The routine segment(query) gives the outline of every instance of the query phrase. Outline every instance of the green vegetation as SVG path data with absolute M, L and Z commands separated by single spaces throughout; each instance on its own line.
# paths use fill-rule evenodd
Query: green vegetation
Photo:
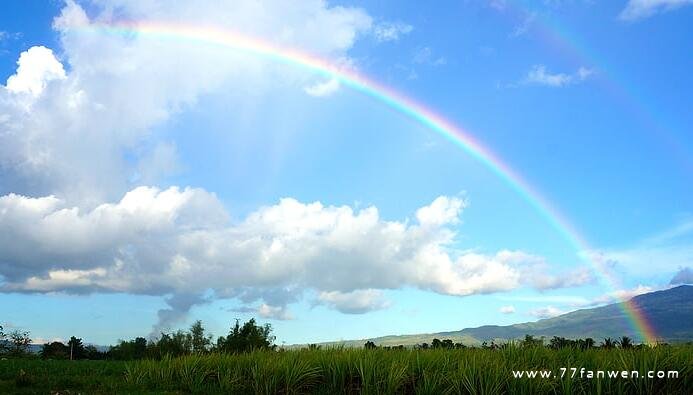
M 606 338 L 597 345 L 594 339 L 570 339 L 556 336 L 548 339 L 527 335 L 521 340 L 504 343 L 484 342 L 478 347 L 470 347 L 450 339 L 437 339 L 411 347 L 397 346 L 379 346 L 370 340 L 358 348 L 330 347 L 311 345 L 303 349 L 276 349 L 270 325 L 261 326 L 251 320 L 241 325 L 237 321 L 226 336 L 221 336 L 214 343 L 199 320 L 189 330 L 163 334 L 157 339 L 147 340 L 141 337 L 119 343 L 106 352 L 100 352 L 73 336 L 66 344 L 56 342 L 45 344 L 38 356 L 27 353 L 28 333 L 19 332 L 6 336 L 1 331 L 3 355 L 0 359 L 0 393 L 102 394 L 121 393 L 162 394 L 198 393 L 239 394 L 488 394 L 500 393 L 529 394 L 584 393 L 647 394 L 690 394 L 692 388 L 693 344 L 647 346 L 635 343 L 627 335 L 616 339 Z M 638 372 L 638 377 L 599 377 L 597 371 Z M 552 371 L 548 377 L 517 378 L 513 372 Z M 648 371 L 668 373 L 676 370 L 677 378 L 645 378 Z
M 289 351 L 254 351 L 249 353 L 190 355 L 176 358 L 166 357 L 159 360 L 148 359 L 136 361 L 83 361 L 12 359 L 0 361 L 0 393 L 69 393 L 162 393 L 294 394 L 299 393 L 335 394 L 358 393 L 368 394 L 411 393 L 427 394 L 488 393 L 536 394 L 563 393 L 641 393 L 689 394 L 692 387 L 693 345 L 601 349 L 595 348 L 582 349 L 571 347 L 555 349 L 542 346 L 528 346 L 518 343 L 498 347 L 453 349 L 441 348 L 417 349 L 308 349 Z M 623 370 L 645 372 L 649 370 L 679 370 L 679 378 L 663 379 L 586 378 L 516 379 L 512 377 L 512 370 L 549 369 L 556 371 L 561 367 L 594 370 Z

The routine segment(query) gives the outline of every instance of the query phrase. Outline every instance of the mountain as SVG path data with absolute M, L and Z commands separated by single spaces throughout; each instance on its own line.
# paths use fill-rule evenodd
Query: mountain
M 368 340 L 383 346 L 419 344 L 425 342 L 430 343 L 433 338 L 448 339 L 470 345 L 477 345 L 484 341 L 495 340 L 504 340 L 522 338 L 527 334 L 546 337 L 559 336 L 570 338 L 582 338 L 591 337 L 598 340 L 608 337 L 616 338 L 624 335 L 642 341 L 620 303 L 579 310 L 555 317 L 537 321 L 506 326 L 490 325 L 447 332 L 382 337 L 369 339 L 324 343 L 328 345 L 362 346 Z M 650 324 L 661 341 L 672 342 L 693 341 L 693 286 L 683 285 L 677 287 L 636 296 L 630 300 Z

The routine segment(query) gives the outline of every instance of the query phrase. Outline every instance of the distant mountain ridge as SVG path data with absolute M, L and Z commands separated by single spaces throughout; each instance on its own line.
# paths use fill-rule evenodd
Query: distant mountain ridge
M 329 345 L 361 346 L 368 340 L 382 346 L 403 345 L 407 346 L 425 342 L 430 343 L 433 338 L 448 339 L 470 345 L 477 345 L 484 341 L 517 339 L 529 335 L 550 337 L 555 336 L 570 338 L 593 338 L 598 341 L 606 337 L 616 338 L 622 336 L 629 336 L 641 342 L 640 334 L 636 332 L 631 321 L 619 303 L 598 307 L 578 310 L 555 317 L 537 321 L 504 326 L 490 325 L 440 333 L 388 336 L 368 339 L 323 343 Z M 693 286 L 682 285 L 669 289 L 638 295 L 631 299 L 653 329 L 659 339 L 666 342 L 678 342 L 693 341 Z

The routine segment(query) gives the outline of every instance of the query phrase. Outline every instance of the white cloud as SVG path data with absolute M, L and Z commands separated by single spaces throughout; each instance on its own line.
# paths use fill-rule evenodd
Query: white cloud
M 571 84 L 575 84 L 586 80 L 594 73 L 593 70 L 581 67 L 573 74 L 557 73 L 553 74 L 547 71 L 546 67 L 543 65 L 535 65 L 532 68 L 524 79 L 520 84 L 527 84 L 540 85 L 552 87 L 563 87 Z
M 28 93 L 34 96 L 40 95 L 50 81 L 58 79 L 65 79 L 66 75 L 62 64 L 56 58 L 51 50 L 42 46 L 34 46 L 21 54 L 17 63 L 18 67 L 16 73 L 8 78 L 6 85 L 6 89 L 13 93 Z
M 137 171 L 133 178 L 144 184 L 152 184 L 163 177 L 173 175 L 179 170 L 178 155 L 175 143 L 171 142 L 159 142 L 145 155 L 143 155 L 139 161 Z
M 515 307 L 511 305 L 506 305 L 508 306 L 504 306 L 500 307 L 499 312 L 503 314 L 511 314 L 516 312 Z
M 523 19 L 521 23 L 516 27 L 510 35 L 512 37 L 519 37 L 525 34 L 529 31 L 535 20 L 537 16 L 536 12 L 531 12 L 526 15 Z
M 670 285 L 693 284 L 693 270 L 689 267 L 684 267 L 679 270 L 670 281 Z
M 294 318 L 289 313 L 286 308 L 286 306 L 273 306 L 263 303 L 257 310 L 258 315 L 263 318 L 273 319 L 280 320 L 290 320 Z
M 340 87 L 339 81 L 335 78 L 332 78 L 326 81 L 317 83 L 304 88 L 304 91 L 309 95 L 317 97 L 323 97 L 328 96 L 338 91 Z
M 488 0 L 488 5 L 493 8 L 499 11 L 503 11 L 506 9 L 507 5 L 506 0 Z
M 331 307 L 341 312 L 349 314 L 360 314 L 372 311 L 384 309 L 390 306 L 388 301 L 384 299 L 381 291 L 372 289 L 366 289 L 364 290 L 357 290 L 349 292 L 341 292 L 337 291 L 321 292 L 318 296 L 318 301 Z
M 614 271 L 614 275 L 648 277 L 669 273 L 673 274 L 682 268 L 689 266 L 693 259 L 693 219 L 686 219 L 679 224 L 656 235 L 651 236 L 631 245 L 588 251 L 584 252 L 585 256 L 593 261 L 602 262 L 604 266 L 609 266 Z
M 420 208 L 416 213 L 416 218 L 422 225 L 439 226 L 448 223 L 455 223 L 457 220 L 461 212 L 466 206 L 466 202 L 457 198 L 450 198 L 445 196 L 441 196 L 434 200 L 432 204 L 428 206 Z
M 157 177 L 176 167 L 176 157 L 151 141 L 152 129 L 167 121 L 172 116 L 193 106 L 201 95 L 224 94 L 226 100 L 247 104 L 288 89 L 300 90 L 316 77 L 310 71 L 232 50 L 185 39 L 170 40 L 147 34 L 111 34 L 98 26 L 124 20 L 136 24 L 143 20 L 204 26 L 210 29 L 229 29 L 259 39 L 270 39 L 278 45 L 294 48 L 353 67 L 348 53 L 356 41 L 372 31 L 372 19 L 364 10 L 352 7 L 329 6 L 326 2 L 309 0 L 296 1 L 288 8 L 273 0 L 195 0 L 171 3 L 159 0 L 105 0 L 90 4 L 89 15 L 78 3 L 69 0 L 54 21 L 54 28 L 60 36 L 60 56 L 69 67 L 64 67 L 47 47 L 33 47 L 21 55 L 17 72 L 0 91 L 0 176 L 0 195 L 12 192 L 35 196 L 54 194 L 75 203 L 95 205 L 102 201 L 114 199 L 143 182 L 155 182 Z M 151 159 L 163 166 L 163 172 L 144 174 L 142 170 Z
M 376 24 L 373 28 L 373 34 L 377 41 L 381 42 L 394 41 L 399 40 L 400 36 L 410 33 L 413 29 L 411 25 L 401 22 L 383 22 Z
M 626 6 L 619 15 L 619 19 L 631 21 L 646 18 L 655 14 L 672 10 L 688 5 L 693 4 L 693 0 L 629 0 Z
M 132 21 L 150 20 L 235 29 L 252 37 L 265 38 L 349 65 L 348 53 L 359 36 L 371 32 L 372 18 L 360 8 L 330 7 L 323 1 L 295 1 L 291 7 L 280 7 L 273 1 L 234 1 L 200 0 L 172 3 L 156 0 L 104 0 L 90 5 L 89 16 L 79 4 L 69 0 L 54 24 L 61 38 L 61 57 L 69 67 L 67 72 L 50 49 L 35 46 L 20 57 L 18 70 L 0 91 L 0 252 L 0 292 L 119 292 L 166 296 L 169 308 L 160 310 L 156 329 L 165 328 L 181 318 L 192 306 L 211 301 L 207 298 L 238 298 L 247 305 L 261 302 L 258 313 L 277 318 L 289 318 L 286 307 L 309 289 L 322 296 L 318 301 L 336 309 L 353 312 L 385 307 L 378 290 L 409 286 L 457 296 L 510 290 L 522 286 L 545 288 L 568 286 L 563 275 L 535 275 L 548 269 L 542 259 L 516 250 L 488 254 L 457 251 L 453 243 L 456 235 L 450 226 L 457 223 L 465 202 L 457 198 L 441 197 L 416 212 L 416 222 L 383 220 L 374 206 L 360 210 L 285 199 L 274 205 L 258 209 L 235 223 L 215 195 L 202 189 L 137 187 L 140 182 L 152 182 L 178 168 L 175 144 L 149 141 L 152 129 L 192 105 L 203 95 L 233 89 L 245 101 L 284 84 L 299 90 L 314 78 L 310 73 L 243 54 L 184 40 L 164 40 L 141 34 L 120 35 L 101 32 L 98 25 L 120 19 Z
M 139 187 L 129 192 L 118 202 L 98 205 L 92 209 L 70 206 L 57 197 L 30 198 L 12 194 L 0 197 L 0 248 L 3 252 L 0 273 L 4 280 L 0 290 L 7 292 L 121 292 L 156 295 L 174 294 L 172 309 L 160 311 L 160 321 L 167 323 L 179 317 L 176 306 L 188 309 L 194 304 L 208 302 L 199 296 L 210 291 L 218 298 L 238 297 L 247 304 L 261 300 L 269 306 L 261 310 L 266 316 L 289 317 L 282 308 L 309 289 L 319 292 L 318 301 L 341 311 L 354 313 L 385 307 L 378 290 L 409 286 L 444 294 L 461 296 L 510 290 L 522 286 L 547 287 L 546 282 L 536 283 L 537 273 L 549 271 L 541 258 L 518 251 L 503 251 L 489 255 L 459 251 L 452 247 L 456 234 L 449 226 L 457 222 L 463 203 L 459 198 L 441 197 L 417 211 L 417 223 L 383 220 L 374 206 L 357 211 L 347 206 L 325 206 L 318 202 L 306 204 L 287 198 L 272 206 L 260 208 L 238 223 L 231 223 L 227 212 L 213 194 L 200 189 L 157 188 Z M 567 285 L 563 280 L 547 281 L 552 286 Z
M 441 66 L 447 64 L 447 59 L 442 56 L 434 56 L 432 49 L 429 47 L 420 47 L 415 50 L 413 57 L 412 62 L 418 64 L 424 64 L 434 66 Z
M 593 305 L 614 303 L 630 299 L 635 296 L 655 291 L 657 289 L 653 287 L 640 284 L 634 288 L 630 289 L 622 289 L 610 292 L 604 295 L 598 297 L 593 300 L 591 304 Z
M 546 306 L 546 307 L 535 309 L 530 311 L 529 314 L 536 317 L 540 319 L 551 318 L 565 313 L 565 311 L 559 309 L 553 306 Z

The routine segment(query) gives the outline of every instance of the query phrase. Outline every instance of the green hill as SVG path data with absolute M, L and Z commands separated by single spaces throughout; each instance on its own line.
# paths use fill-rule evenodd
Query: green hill
M 621 304 L 612 304 L 599 307 L 579 310 L 555 317 L 537 321 L 506 326 L 490 325 L 447 332 L 393 336 L 325 343 L 325 345 L 343 345 L 347 347 L 359 347 L 369 340 L 381 346 L 403 345 L 409 346 L 425 342 L 430 343 L 433 338 L 448 339 L 470 345 L 477 345 L 484 341 L 495 340 L 504 340 L 520 338 L 527 334 L 546 337 L 559 336 L 570 338 L 582 338 L 591 337 L 598 340 L 607 337 L 617 338 L 624 335 L 642 341 L 639 334 L 635 332 L 632 325 Z M 693 286 L 683 285 L 669 289 L 643 294 L 632 298 L 631 301 L 652 326 L 660 340 L 668 342 L 676 342 L 693 341 Z

